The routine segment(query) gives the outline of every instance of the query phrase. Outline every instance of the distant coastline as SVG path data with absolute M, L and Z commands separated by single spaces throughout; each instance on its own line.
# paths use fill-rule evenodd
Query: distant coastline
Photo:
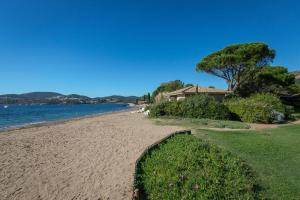
M 16 94 L 6 94 L 0 95 L 0 105 L 8 105 L 12 104 L 23 105 L 30 105 L 53 104 L 92 104 L 113 103 L 136 103 L 140 98 L 136 96 L 127 96 L 115 95 L 103 97 L 98 97 L 92 98 L 87 96 L 75 94 L 66 95 L 54 92 L 30 92 L 32 93 Z
M 137 109 L 139 107 L 132 104 L 116 103 L 104 103 L 102 104 L 121 105 L 116 109 L 100 111 L 97 111 L 93 113 L 87 113 L 82 115 L 76 116 L 78 115 L 71 115 L 67 117 L 60 117 L 56 118 L 46 119 L 41 118 L 40 120 L 34 121 L 30 121 L 18 124 L 8 124 L 5 126 L 3 126 L 3 121 L 1 127 L 1 120 L 0 123 L 0 133 L 27 128 L 36 127 L 46 126 L 51 125 L 69 122 L 69 121 L 85 119 L 86 118 L 90 118 L 117 113 L 132 111 Z M 0 108 L 0 114 L 4 115 L 3 114 L 4 108 Z M 79 105 L 65 105 L 68 106 L 81 106 Z M 57 106 L 55 105 L 49 105 L 52 106 Z M 59 106 L 64 106 L 62 105 L 56 105 Z M 93 105 L 96 106 L 98 105 Z

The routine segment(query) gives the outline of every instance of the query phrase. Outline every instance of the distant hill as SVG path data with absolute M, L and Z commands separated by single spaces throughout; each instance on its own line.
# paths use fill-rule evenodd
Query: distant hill
M 16 95 L 20 98 L 33 99 L 44 99 L 51 98 L 59 96 L 63 96 L 62 94 L 53 92 L 32 92 L 30 93 L 26 93 L 18 95 Z
M 108 102 L 118 102 L 131 103 L 135 103 L 138 98 L 139 100 L 139 97 L 135 96 L 127 96 L 111 95 L 113 96 L 101 97 L 100 99 L 105 101 Z
M 75 94 L 69 94 L 71 95 L 66 95 L 70 98 L 76 98 L 85 99 L 89 99 L 91 98 L 86 96 Z
M 104 97 L 91 98 L 86 96 L 76 94 L 64 95 L 59 93 L 53 92 L 30 92 L 32 93 L 16 94 L 10 94 L 0 95 L 0 104 L 87 104 L 110 103 L 116 102 L 125 103 L 135 103 L 138 98 L 139 100 L 139 97 L 133 96 L 127 96 L 129 97 L 116 95 Z

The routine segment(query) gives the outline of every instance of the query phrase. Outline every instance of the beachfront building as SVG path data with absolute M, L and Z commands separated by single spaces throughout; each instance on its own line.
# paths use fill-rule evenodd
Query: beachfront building
M 190 86 L 172 92 L 166 93 L 164 95 L 169 101 L 172 100 L 178 100 L 183 99 L 189 96 L 197 94 L 206 94 L 213 97 L 217 100 L 221 100 L 220 101 L 228 94 L 231 93 L 230 91 L 226 90 L 217 89 L 213 87 L 204 87 L 194 86 Z

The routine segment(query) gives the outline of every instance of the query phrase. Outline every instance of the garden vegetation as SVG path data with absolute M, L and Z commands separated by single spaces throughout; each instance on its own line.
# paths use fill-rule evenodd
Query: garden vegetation
M 260 188 L 249 167 L 239 159 L 215 146 L 211 145 L 192 135 L 176 135 L 169 139 L 144 157 L 139 164 L 138 176 L 138 186 L 144 199 L 170 200 L 199 199 L 260 199 Z
M 270 123 L 279 122 L 287 119 L 293 111 L 292 107 L 284 105 L 277 96 L 269 93 L 257 94 L 247 98 L 241 98 L 237 96 L 229 97 L 223 102 L 216 101 L 214 98 L 203 94 L 196 95 L 177 101 L 164 101 L 153 104 L 149 106 L 150 112 L 149 116 L 154 118 L 165 117 L 176 117 L 187 118 L 202 119 L 225 120 L 234 120 L 252 123 Z
M 269 93 L 264 94 L 257 94 L 252 96 L 248 98 L 232 98 L 225 101 L 225 104 L 233 114 L 232 115 L 244 122 L 257 123 L 271 123 L 277 120 L 279 114 L 284 114 L 285 118 L 289 117 L 292 111 L 292 109 L 284 105 L 277 96 Z
M 167 101 L 159 102 L 150 106 L 150 117 L 173 116 L 187 118 L 204 118 L 221 120 L 225 120 L 230 119 L 230 112 L 228 108 L 223 104 L 217 101 L 212 97 L 207 96 L 209 95 L 200 94 L 183 99 L 185 100 L 175 101 Z
M 281 199 L 285 200 L 299 199 L 300 195 L 300 172 L 299 168 L 300 164 L 300 124 L 279 126 L 278 128 L 255 130 L 241 130 L 225 131 L 207 130 L 203 129 L 203 125 L 196 122 L 192 119 L 179 120 L 173 119 L 171 120 L 160 120 L 160 125 L 172 125 L 184 127 L 187 129 L 191 129 L 194 136 L 233 153 L 246 162 L 255 172 L 259 185 L 265 190 L 262 190 L 263 196 L 267 199 Z
M 299 153 L 299 125 L 287 126 L 276 129 L 268 129 L 261 131 L 241 131 L 223 132 L 208 130 L 201 130 L 205 127 L 246 129 L 250 127 L 242 122 L 253 123 L 277 123 L 295 116 L 293 107 L 283 104 L 280 98 L 300 92 L 300 88 L 295 81 L 295 75 L 288 72 L 287 68 L 280 66 L 270 66 L 275 56 L 275 51 L 263 43 L 246 43 L 228 46 L 205 57 L 196 66 L 197 71 L 211 74 L 226 80 L 229 89 L 232 93 L 221 102 L 207 95 L 198 94 L 176 101 L 159 101 L 148 106 L 150 117 L 159 118 L 156 123 L 182 126 L 193 129 L 194 135 L 177 135 L 169 139 L 152 151 L 144 156 L 138 166 L 138 186 L 146 199 L 262 199 L 266 198 L 275 199 L 298 199 L 299 195 L 299 159 L 295 159 Z M 170 92 L 185 86 L 181 81 L 174 81 L 160 86 L 153 94 L 166 91 Z M 229 150 L 249 163 L 258 174 L 261 181 L 257 181 L 251 170 L 243 161 L 224 150 Z M 227 120 L 243 121 L 233 123 Z M 260 184 L 266 189 L 261 191 Z M 297 105 L 292 102 L 284 102 L 293 105 Z
M 154 122 L 159 125 L 165 125 L 166 123 L 169 125 L 173 125 L 187 127 L 188 129 L 193 128 L 197 128 L 200 126 L 205 129 L 206 128 L 217 128 L 236 129 L 248 129 L 251 127 L 246 123 L 238 121 L 224 120 L 201 119 L 186 118 L 172 117 L 160 117 L 162 118 L 155 119 Z

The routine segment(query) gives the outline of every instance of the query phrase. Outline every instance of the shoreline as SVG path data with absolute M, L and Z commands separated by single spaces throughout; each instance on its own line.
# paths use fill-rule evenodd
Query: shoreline
M 7 131 L 0 135 L 0 196 L 4 199 L 112 199 L 129 200 L 132 196 L 132 188 L 134 181 L 135 162 L 147 147 L 165 137 L 171 133 L 182 129 L 181 127 L 171 126 L 160 126 L 156 125 L 143 114 L 131 111 L 138 110 L 138 106 L 127 109 L 111 113 L 106 113 L 96 116 L 90 116 L 62 121 L 40 124 Z
M 0 134 L 11 132 L 13 131 L 25 129 L 39 127 L 47 126 L 51 126 L 59 124 L 64 124 L 69 122 L 76 121 L 84 119 L 97 117 L 106 115 L 110 115 L 120 113 L 134 111 L 139 109 L 141 107 L 137 105 L 133 106 L 127 105 L 129 106 L 124 109 L 116 111 L 105 112 L 96 114 L 86 115 L 78 117 L 64 119 L 60 119 L 48 121 L 44 121 L 32 123 L 28 123 L 26 124 L 13 126 L 5 128 L 0 128 Z

